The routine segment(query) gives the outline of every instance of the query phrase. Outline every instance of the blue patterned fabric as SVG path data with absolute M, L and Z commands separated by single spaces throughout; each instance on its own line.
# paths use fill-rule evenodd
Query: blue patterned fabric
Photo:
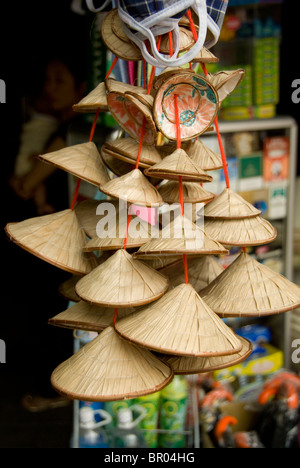
M 117 6 L 119 15 L 126 35 L 130 39 L 139 47 L 144 58 L 148 63 L 159 68 L 163 68 L 169 66 L 181 66 L 191 61 L 200 51 L 203 46 L 210 48 L 218 41 L 225 14 L 228 4 L 228 0 L 118 0 Z M 180 41 L 178 21 L 185 14 L 188 9 L 192 9 L 198 18 L 198 36 L 197 40 L 190 50 L 185 53 L 184 56 L 178 57 Z M 174 53 L 172 57 L 167 58 L 157 51 L 156 37 L 167 33 L 172 31 L 173 39 Z M 86 0 L 88 8 L 92 11 L 102 11 L 108 7 L 110 0 Z M 150 45 L 150 52 L 146 45 L 147 40 Z M 112 9 L 116 2 L 112 0 Z M 99 2 L 96 8 L 94 2 Z
M 137 19 L 147 17 L 156 12 L 163 10 L 167 5 L 177 3 L 175 0 L 148 0 L 150 1 L 142 0 L 120 0 L 120 3 L 125 10 L 131 15 Z M 219 27 L 221 29 L 229 0 L 206 0 L 207 12 L 210 17 Z M 86 0 L 87 4 L 89 10 L 94 12 L 106 10 L 112 7 L 112 0 Z M 185 13 L 187 9 L 184 9 L 172 18 L 181 18 Z
M 228 0 L 206 0 L 207 10 L 208 15 L 215 24 L 218 25 L 219 29 L 221 30 L 224 18 L 228 5 Z
M 162 11 L 169 6 L 177 4 L 180 4 L 180 0 L 179 2 L 172 0 L 119 0 L 120 5 L 126 12 L 137 20 L 142 20 L 160 11 Z M 187 7 L 176 14 L 172 16 L 172 18 L 179 19 L 187 12 Z

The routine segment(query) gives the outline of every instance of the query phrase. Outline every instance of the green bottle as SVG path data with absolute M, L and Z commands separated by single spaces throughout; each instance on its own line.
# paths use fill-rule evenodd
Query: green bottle
M 186 380 L 183 376 L 176 375 L 171 383 L 161 391 L 160 427 L 163 430 L 169 431 L 160 434 L 159 441 L 159 446 L 163 448 L 183 448 L 185 445 L 185 436 L 182 432 L 184 432 L 187 413 L 188 395 L 188 385 Z
M 145 408 L 147 412 L 145 418 L 141 422 L 139 426 L 143 431 L 143 433 L 146 445 L 149 448 L 157 448 L 158 444 L 158 433 L 157 435 L 159 413 L 160 391 L 152 394 L 145 396 L 140 397 L 134 400 L 134 403 L 141 406 Z
M 112 422 L 110 426 L 111 427 L 117 427 L 117 420 L 118 422 L 117 416 L 120 409 L 124 409 L 130 408 L 130 407 L 133 403 L 133 399 L 128 399 L 130 400 L 120 400 L 109 402 L 105 402 L 104 407 L 105 411 L 107 411 L 112 417 Z

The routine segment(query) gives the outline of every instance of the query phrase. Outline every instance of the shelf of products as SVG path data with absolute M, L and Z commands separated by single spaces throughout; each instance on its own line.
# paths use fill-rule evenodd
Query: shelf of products
M 229 3 L 219 41 L 212 49 L 215 55 L 222 58 L 222 67 L 228 69 L 242 68 L 246 72 L 245 77 L 240 85 L 225 102 L 220 115 L 223 119 L 230 120 L 256 118 L 273 118 L 276 114 L 276 106 L 279 101 L 280 77 L 281 14 L 281 1 L 256 2 L 242 1 L 234 1 Z M 219 64 L 208 67 L 212 73 L 219 70 Z
M 277 230 L 278 236 L 270 245 L 252 249 L 250 253 L 255 255 L 257 259 L 285 276 L 293 282 L 294 272 L 294 207 L 297 155 L 298 128 L 296 122 L 291 117 L 277 117 L 272 119 L 257 119 L 236 121 L 232 122 L 224 121 L 220 123 L 220 130 L 226 150 L 232 188 L 238 192 L 248 201 L 261 209 L 264 217 L 270 220 Z M 274 317 L 270 320 L 272 324 L 274 342 L 283 352 L 284 365 L 290 368 L 291 350 L 290 322 L 292 312 L 279 317 Z M 214 180 L 210 185 L 216 193 L 220 193 L 225 187 L 223 171 L 213 174 Z M 216 135 L 208 135 L 202 139 L 211 149 L 216 148 L 218 144 Z M 225 260 L 230 264 L 236 253 L 232 248 L 231 255 Z

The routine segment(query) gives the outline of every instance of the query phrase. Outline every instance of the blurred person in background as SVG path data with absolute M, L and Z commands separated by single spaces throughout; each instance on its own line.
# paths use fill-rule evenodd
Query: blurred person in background
M 14 170 L 10 180 L 9 209 L 9 221 L 21 221 L 32 217 L 45 215 L 69 208 L 68 191 L 68 174 L 62 170 L 38 160 L 35 156 L 59 150 L 67 146 L 67 135 L 71 127 L 80 117 L 71 109 L 85 95 L 85 67 L 77 56 L 74 60 L 67 54 L 59 54 L 48 60 L 42 90 L 34 100 L 29 113 L 29 117 L 24 123 L 21 133 L 19 150 L 15 160 Z M 51 388 L 50 377 L 52 372 L 58 364 L 71 356 L 73 352 L 73 337 L 71 332 L 48 325 L 48 319 L 67 308 L 68 303 L 58 292 L 60 284 L 70 277 L 70 274 L 30 254 L 8 241 L 8 274 L 11 278 L 9 282 L 13 287 L 18 283 L 18 295 L 11 292 L 13 308 L 20 311 L 19 316 L 18 330 L 14 330 L 14 324 L 10 323 L 11 342 L 15 337 L 16 345 L 14 349 L 15 357 L 11 356 L 10 363 L 14 358 L 13 369 L 17 369 L 20 354 L 25 356 L 22 365 L 23 379 L 25 390 L 22 400 L 23 407 L 30 411 L 36 412 L 58 407 L 69 402 L 60 396 Z

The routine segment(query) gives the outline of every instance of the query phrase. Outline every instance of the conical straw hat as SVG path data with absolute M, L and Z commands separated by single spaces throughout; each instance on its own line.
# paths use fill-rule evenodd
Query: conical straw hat
M 189 142 L 185 148 L 186 152 L 193 162 L 203 170 L 206 171 L 218 170 L 223 168 L 223 165 L 221 156 L 217 154 L 208 147 L 199 139 L 194 140 Z
M 141 258 L 149 256 L 154 257 L 161 255 L 178 255 L 182 254 L 193 255 L 210 255 L 227 254 L 228 252 L 220 243 L 212 239 L 196 224 L 191 221 L 186 217 L 179 215 L 162 229 L 160 233 L 160 237 L 156 239 L 154 238 L 139 248 L 139 249 L 134 255 L 134 257 Z
M 147 257 L 143 258 L 143 261 L 146 260 L 148 265 L 155 269 L 159 271 L 163 269 L 163 268 L 172 264 L 177 263 L 182 260 L 182 255 L 166 256 L 161 256 L 157 255 L 159 256 Z
M 212 255 L 206 255 L 199 258 L 191 258 L 188 262 L 188 272 L 189 282 L 194 288 L 198 292 L 210 284 L 217 276 L 223 272 L 223 268 Z M 181 262 L 174 263 L 160 270 L 161 273 L 168 277 L 170 284 L 170 288 L 174 288 L 185 282 L 185 276 L 183 268 L 179 268 L 182 264 L 182 259 Z
M 178 107 L 179 120 L 180 122 L 180 133 L 181 141 L 189 140 L 198 136 L 206 131 L 212 124 L 215 119 L 218 110 L 219 100 L 217 92 L 208 81 L 201 75 L 182 70 L 174 75 L 164 80 L 157 92 L 154 99 L 153 112 L 154 119 L 158 129 L 168 140 L 177 140 L 178 129 L 176 123 L 176 112 Z M 175 106 L 175 95 L 178 96 L 177 102 L 178 106 Z
M 76 205 L 75 210 L 77 217 L 85 232 L 89 238 L 96 236 L 96 226 L 99 219 L 96 213 L 99 205 L 101 201 L 93 199 L 89 199 L 81 202 Z M 115 201 L 111 203 L 119 204 Z
M 138 156 L 139 148 L 139 142 L 130 137 L 120 138 L 112 142 L 105 142 L 106 147 L 115 153 L 119 154 L 120 160 L 122 156 L 127 158 L 126 161 L 129 162 L 128 157 L 132 161 L 136 162 Z M 141 153 L 140 157 L 140 161 L 145 163 L 148 165 L 153 165 L 157 163 L 161 162 L 162 158 L 157 150 L 154 146 L 142 145 Z
M 117 218 L 109 225 L 107 230 L 101 236 L 97 235 L 87 242 L 87 243 L 83 249 L 86 252 L 91 252 L 99 250 L 115 250 L 123 248 L 127 230 L 127 219 L 123 216 L 121 220 Z M 157 226 L 148 224 L 147 222 L 136 216 L 132 216 L 128 230 L 128 235 L 126 241 L 127 248 L 137 248 L 144 244 L 153 236 L 157 236 L 159 229 Z
M 129 164 L 129 170 L 131 170 L 136 167 L 136 162 L 137 160 L 129 156 L 124 155 L 110 148 L 108 144 L 104 143 L 101 148 L 101 153 L 103 157 L 103 155 L 107 155 L 116 159 L 119 161 L 125 162 Z M 151 166 L 147 163 L 145 163 L 143 159 L 139 161 L 139 169 L 143 169 Z
M 152 95 L 150 94 L 140 94 L 137 90 L 134 90 L 130 91 L 126 91 L 126 95 L 130 95 L 134 97 L 143 104 L 147 107 L 152 111 L 153 107 L 154 99 Z
M 99 200 L 89 199 L 81 202 L 75 207 L 75 211 L 78 218 L 83 228 L 87 235 L 91 239 L 97 237 L 97 226 L 100 220 L 105 216 L 105 220 L 115 222 L 119 219 L 120 211 L 122 211 L 124 219 L 127 218 L 127 207 L 126 203 L 120 200 L 113 200 L 109 199 L 105 200 Z
M 75 303 L 80 301 L 80 297 L 76 294 L 75 290 L 75 286 L 78 281 L 81 277 L 82 276 L 78 276 L 74 275 L 72 277 L 60 284 L 59 288 L 58 289 L 59 293 L 66 299 Z
M 89 274 L 83 277 L 76 285 L 76 292 L 81 299 L 85 301 L 107 307 L 121 308 L 139 306 L 153 301 L 159 298 L 165 293 L 168 288 L 168 281 L 165 276 L 154 270 L 144 263 L 134 259 L 129 253 L 122 249 L 115 252 L 111 257 L 102 264 L 96 268 Z
M 184 69 L 180 67 L 175 67 L 177 68 L 171 67 L 167 67 L 161 71 L 158 75 L 153 78 L 152 88 L 155 90 L 158 90 L 165 80 L 175 75 L 179 72 L 183 71 L 189 73 L 194 73 L 194 71 L 189 69 Z
M 157 129 L 153 117 L 151 109 L 130 93 L 119 91 L 114 91 L 108 93 L 108 107 L 113 117 L 123 130 L 129 134 L 133 138 L 139 142 L 143 136 L 143 144 L 148 145 L 154 145 L 157 138 Z M 145 124 L 144 133 L 142 136 L 143 124 L 145 119 Z
M 200 292 L 201 296 L 217 314 L 223 317 L 234 317 L 265 316 L 284 312 L 300 307 L 300 287 L 291 282 L 265 265 L 260 263 L 246 253 L 242 252 L 232 264 L 208 286 Z
M 173 371 L 169 366 L 158 359 L 150 352 L 127 342 L 120 337 L 112 327 L 108 327 L 89 343 L 55 369 L 51 377 L 51 383 L 56 390 L 69 398 L 84 401 L 111 401 L 128 399 L 157 392 L 170 383 L 173 377 Z
M 122 24 L 118 14 L 118 9 L 113 9 L 105 15 L 102 21 L 101 28 L 101 33 L 102 39 L 106 47 L 114 54 L 118 57 L 124 60 L 129 61 L 138 61 L 142 59 L 141 53 L 138 47 L 134 44 L 127 38 L 125 39 L 124 35 L 119 33 L 119 35 L 116 34 L 115 31 L 121 31 L 122 27 Z
M 83 301 L 78 302 L 67 309 L 48 320 L 49 325 L 76 330 L 100 332 L 109 326 L 113 326 L 114 314 L 114 310 L 110 308 L 104 308 L 93 304 L 89 304 Z M 118 319 L 120 319 L 127 316 L 135 310 L 133 309 L 120 309 L 117 314 Z
M 210 193 L 202 187 L 199 183 L 191 182 L 182 182 L 183 202 L 186 203 L 195 203 L 206 202 L 211 201 L 214 197 L 214 195 Z M 176 181 L 169 181 L 162 185 L 157 189 L 159 193 L 163 199 L 165 203 L 175 203 L 179 201 L 179 183 Z
M 190 284 L 183 284 L 168 292 L 156 302 L 135 312 L 129 316 L 116 322 L 116 330 L 123 337 L 141 346 L 156 351 L 168 354 L 174 354 L 190 356 L 207 356 L 230 355 L 240 351 L 242 347 L 240 340 L 235 334 L 205 303 Z
M 135 164 L 126 162 L 116 158 L 115 154 L 106 152 L 108 151 L 103 151 L 105 145 L 102 145 L 100 149 L 100 154 L 103 161 L 106 166 L 111 172 L 119 177 L 124 175 L 126 174 L 135 168 Z
M 180 41 L 179 50 L 179 54 L 182 54 L 190 49 L 195 43 L 194 37 L 192 32 L 188 29 L 184 27 L 179 27 L 179 43 Z M 191 61 L 193 63 L 200 63 L 198 62 L 207 63 L 214 63 L 219 62 L 219 59 L 206 48 L 204 46 Z M 170 56 L 170 52 L 169 33 L 161 35 L 161 41 L 159 49 L 160 53 L 163 53 Z
M 238 219 L 205 219 L 205 230 L 208 236 L 216 240 L 226 246 L 252 246 L 261 245 L 272 242 L 277 237 L 277 232 L 270 222 L 258 216 L 252 218 Z
M 80 101 L 76 104 L 73 105 L 73 110 L 77 112 L 86 113 L 96 113 L 99 108 L 101 112 L 108 112 L 107 97 L 105 84 L 106 83 L 102 82 L 86 96 Z
M 217 63 L 219 62 L 219 58 L 216 57 L 211 51 L 204 47 L 200 50 L 200 52 L 190 61 L 193 63 Z
M 179 34 L 179 53 L 181 53 L 191 48 L 195 43 L 192 32 L 186 28 L 182 27 L 179 26 L 178 30 Z M 170 48 L 169 35 L 168 33 L 161 35 L 161 39 L 159 48 L 159 52 L 168 55 L 170 55 Z
M 178 23 L 179 25 L 189 29 L 190 31 L 190 21 L 189 17 L 185 14 L 179 19 Z M 199 23 L 198 17 L 196 14 L 195 15 L 192 9 L 190 12 L 191 13 L 195 29 L 197 32 L 199 29 L 199 28 L 198 21 Z
M 110 180 L 107 170 L 101 158 L 96 146 L 94 142 L 89 142 L 65 148 L 54 152 L 38 156 L 43 161 L 52 164 L 61 169 L 65 170 L 75 176 L 97 186 L 104 184 Z
M 133 85 L 127 84 L 129 83 L 119 81 L 112 77 L 107 77 L 109 78 L 106 78 L 104 83 L 105 83 L 106 90 L 108 93 L 113 92 L 122 92 L 120 93 L 133 92 L 139 95 L 146 94 L 147 90 L 140 86 Z
M 8 224 L 6 227 L 6 231 L 10 238 L 21 247 L 36 256 L 62 269 L 77 275 L 87 274 L 97 265 L 96 258 L 91 254 L 83 253 L 82 249 L 86 242 L 86 236 L 80 224 L 74 211 L 68 209 L 57 213 L 29 219 L 21 222 Z
M 212 182 L 212 177 L 207 174 L 191 160 L 187 154 L 183 149 L 179 148 L 170 155 L 165 157 L 161 162 L 154 165 L 145 170 L 145 175 L 150 176 L 157 178 L 170 180 L 174 179 L 178 180 L 181 175 L 183 181 Z
M 218 370 L 227 368 L 238 364 L 246 359 L 252 353 L 253 347 L 250 341 L 242 337 L 238 337 L 242 343 L 242 350 L 232 355 L 228 356 L 206 357 L 193 357 L 171 356 L 160 356 L 160 358 L 171 366 L 175 375 L 188 375 L 212 372 Z
M 240 83 L 244 77 L 245 71 L 241 69 L 237 70 L 231 70 L 221 71 L 214 74 L 208 74 L 208 78 L 214 87 L 218 92 L 219 99 L 220 105 L 224 99 L 235 90 Z
M 156 207 L 160 206 L 164 203 L 163 200 L 154 186 L 146 178 L 139 169 L 134 169 L 129 173 L 117 178 L 113 179 L 104 185 L 100 186 L 100 190 L 104 193 L 112 197 L 121 199 L 134 204 L 150 207 Z
M 259 216 L 261 213 L 261 211 L 257 209 L 250 203 L 243 199 L 243 197 L 236 193 L 230 188 L 225 188 L 220 195 L 218 195 L 209 203 L 205 206 L 204 213 L 204 217 L 211 219 L 234 219 L 249 218 Z

